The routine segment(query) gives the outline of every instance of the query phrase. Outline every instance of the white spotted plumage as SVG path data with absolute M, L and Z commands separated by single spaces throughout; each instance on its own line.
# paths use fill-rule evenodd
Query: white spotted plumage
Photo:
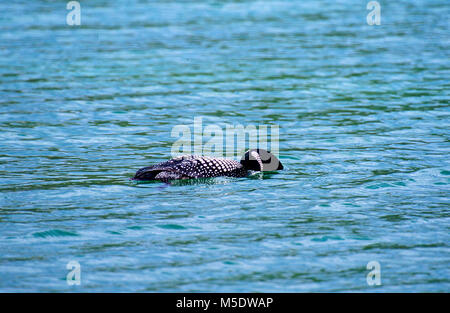
M 247 176 L 247 170 L 237 161 L 220 158 L 215 158 L 192 155 L 187 155 L 179 157 L 160 163 L 153 166 L 141 169 L 136 174 L 135 178 L 140 179 L 158 179 L 163 180 L 191 178 L 200 178 L 224 176 L 233 177 L 243 177 Z

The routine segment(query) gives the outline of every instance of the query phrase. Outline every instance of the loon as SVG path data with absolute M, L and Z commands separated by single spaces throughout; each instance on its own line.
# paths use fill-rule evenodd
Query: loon
M 172 180 L 217 177 L 221 176 L 234 177 L 247 177 L 251 171 L 271 171 L 282 170 L 283 166 L 276 156 L 269 152 L 263 149 L 250 149 L 244 155 L 239 162 L 232 160 L 221 158 L 214 158 L 205 156 L 187 155 L 182 156 L 151 166 L 142 168 L 138 170 L 132 180 L 144 181 L 153 180 L 158 180 L 167 183 Z

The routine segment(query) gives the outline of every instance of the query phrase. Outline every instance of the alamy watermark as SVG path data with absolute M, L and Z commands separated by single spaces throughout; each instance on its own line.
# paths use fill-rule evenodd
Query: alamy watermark
M 366 18 L 367 24 L 372 26 L 373 25 L 380 25 L 381 23 L 381 7 L 378 1 L 369 1 L 366 7 L 367 10 L 371 10 L 368 14 Z
M 217 124 L 209 124 L 203 127 L 203 117 L 195 117 L 193 123 L 193 127 L 186 125 L 177 125 L 172 128 L 171 137 L 179 138 L 172 144 L 171 151 L 172 157 L 189 154 L 233 158 L 240 157 L 247 149 L 254 148 L 258 148 L 268 150 L 277 157 L 279 156 L 279 127 L 277 124 L 263 125 L 257 125 L 227 124 L 223 127 Z
M 71 261 L 67 263 L 66 268 L 69 272 L 66 277 L 66 281 L 69 286 L 76 285 L 80 285 L 81 283 L 81 266 L 79 262 L 75 261 Z
M 381 285 L 381 266 L 379 262 L 377 261 L 369 261 L 366 267 L 368 271 L 369 269 L 370 271 L 366 277 L 366 281 L 369 286 L 374 286 L 374 285 L 378 286 Z
M 77 26 L 81 25 L 81 6 L 79 2 L 77 1 L 71 1 L 67 3 L 66 8 L 67 10 L 71 10 L 71 11 L 67 13 L 66 20 L 67 25 L 72 26 L 78 25 Z

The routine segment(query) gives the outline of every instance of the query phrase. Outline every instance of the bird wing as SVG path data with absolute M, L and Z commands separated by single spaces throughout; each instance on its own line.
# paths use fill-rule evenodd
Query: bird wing
M 195 178 L 195 175 L 192 175 L 192 170 L 197 164 L 197 160 L 192 156 L 182 156 L 151 166 L 142 168 L 137 171 L 133 179 L 138 180 L 150 180 L 159 179 L 156 176 L 162 172 L 170 172 L 180 174 L 181 177 L 191 178 Z

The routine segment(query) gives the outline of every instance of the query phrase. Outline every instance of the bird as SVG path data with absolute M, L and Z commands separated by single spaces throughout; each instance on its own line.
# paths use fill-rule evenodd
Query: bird
M 142 168 L 138 170 L 132 180 L 141 181 L 145 181 L 158 180 L 162 182 L 169 183 L 174 180 L 187 179 L 204 178 L 225 176 L 228 177 L 245 177 L 254 172 L 272 171 L 281 170 L 284 168 L 282 164 L 275 155 L 264 149 L 249 149 L 243 156 L 239 162 L 230 159 L 209 157 L 208 156 L 186 155 L 180 156 L 158 164 Z

